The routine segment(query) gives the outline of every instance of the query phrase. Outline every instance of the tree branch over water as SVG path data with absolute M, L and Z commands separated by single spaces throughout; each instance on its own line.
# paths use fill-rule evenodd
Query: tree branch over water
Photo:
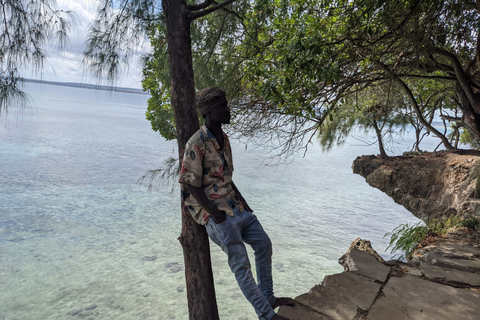
M 23 80 L 20 69 L 30 68 L 35 73 L 41 75 L 47 61 L 45 51 L 46 47 L 55 45 L 62 49 L 68 44 L 68 34 L 77 22 L 77 15 L 72 11 L 57 10 L 55 0 L 0 0 L 1 7 L 0 14 L 2 21 L 0 25 L 0 41 L 2 45 L 0 51 L 0 116 L 5 115 L 12 105 L 21 108 L 27 105 L 27 96 L 23 91 Z

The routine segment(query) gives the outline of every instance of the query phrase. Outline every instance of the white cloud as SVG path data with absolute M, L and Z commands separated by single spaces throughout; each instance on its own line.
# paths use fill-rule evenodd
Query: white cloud
M 69 37 L 69 43 L 67 47 L 61 51 L 53 47 L 46 50 L 48 61 L 46 68 L 40 76 L 36 75 L 30 70 L 24 70 L 24 77 L 38 79 L 63 82 L 71 82 L 96 83 L 96 80 L 87 74 L 84 67 L 81 63 L 83 56 L 84 45 L 86 38 L 90 22 L 94 19 L 98 5 L 99 0 L 57 0 L 57 8 L 64 10 L 73 10 L 77 19 L 76 28 L 72 28 Z M 134 60 L 124 74 L 117 79 L 115 85 L 121 87 L 141 88 L 142 70 L 137 62 Z M 149 49 L 138 49 L 144 51 Z

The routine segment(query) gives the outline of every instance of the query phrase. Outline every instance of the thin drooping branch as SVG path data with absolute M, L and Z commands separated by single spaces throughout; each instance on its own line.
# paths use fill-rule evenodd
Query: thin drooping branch
M 233 114 L 232 124 L 236 130 L 229 134 L 246 144 L 253 144 L 256 148 L 260 148 L 272 155 L 266 159 L 264 164 L 275 165 L 288 162 L 296 152 L 306 149 L 311 140 L 327 117 L 329 113 L 325 112 L 315 118 L 310 118 L 300 114 L 287 114 L 285 110 L 279 109 L 276 105 L 264 100 L 256 92 L 246 92 L 245 98 L 231 101 Z
M 194 5 L 188 5 L 187 7 L 189 11 L 196 11 L 201 10 L 207 8 L 214 2 L 216 1 L 212 0 L 207 0 L 202 3 Z
M 477 68 L 480 68 L 480 32 L 478 32 L 476 42 L 476 46 L 475 59 L 477 64 Z
M 453 148 L 447 138 L 427 121 L 426 121 L 414 96 L 412 92 L 409 87 L 405 83 L 405 82 L 380 61 L 376 61 L 375 64 L 381 68 L 399 85 L 401 89 L 405 94 L 416 114 L 418 119 L 426 128 L 432 132 L 439 138 L 440 138 L 445 147 L 449 150 L 452 150 Z
M 246 28 L 243 19 L 238 13 L 234 11 L 224 7 L 223 6 L 222 10 L 232 15 L 238 19 L 242 25 L 245 30 Z M 219 3 L 215 1 L 214 1 L 213 2 L 217 4 Z
M 218 31 L 218 35 L 208 54 L 207 60 L 205 62 L 202 69 L 196 76 L 196 78 L 200 77 L 207 67 L 208 63 L 210 60 L 220 39 L 223 32 L 224 27 L 225 23 L 225 16 L 224 18 L 223 16 L 221 25 Z
M 5 40 L 3 41 L 4 46 L 6 45 L 6 41 L 8 38 L 8 43 L 11 43 L 11 39 L 9 31 L 9 28 L 7 22 L 7 15 L 4 0 L 1 0 L 3 16 L 5 28 L 5 34 L 8 36 L 2 40 Z
M 170 157 L 164 161 L 163 168 L 152 170 L 147 171 L 142 177 L 138 179 L 136 183 L 141 185 L 145 183 L 148 185 L 148 190 L 151 191 L 158 187 L 170 187 L 172 192 L 179 187 L 178 180 L 180 172 L 179 159 L 174 157 Z
M 1 0 L 0 15 L 2 19 L 0 23 L 0 41 L 2 45 L 0 49 L 0 116 L 11 107 L 24 107 L 28 105 L 27 96 L 22 89 L 23 78 L 21 73 L 22 69 L 32 71 L 36 74 L 41 75 L 47 62 L 46 48 L 56 46 L 60 49 L 66 47 L 68 40 L 68 34 L 77 21 L 75 13 L 69 10 L 60 10 L 56 8 L 54 0 Z
M 227 0 L 217 5 L 211 7 L 207 9 L 201 10 L 203 11 L 192 12 L 190 11 L 188 15 L 188 18 L 191 20 L 197 19 L 201 17 L 205 16 L 226 6 L 236 1 L 237 0 Z
M 110 0 L 103 0 L 103 6 L 98 10 L 96 19 L 90 25 L 84 53 L 83 63 L 88 71 L 99 81 L 107 80 L 110 83 L 114 84 L 120 74 L 126 70 L 133 59 L 141 49 L 146 40 L 146 33 L 150 28 L 157 21 L 161 19 L 162 13 L 156 11 L 156 5 L 159 0 L 122 0 L 114 3 Z
M 454 117 L 447 115 L 443 114 L 439 116 L 444 120 L 450 121 L 451 122 L 455 122 L 457 125 L 462 126 L 463 126 L 463 123 L 462 118 Z
M 456 77 L 471 105 L 474 110 L 476 105 L 473 91 L 470 85 L 469 85 L 467 77 L 463 68 L 457 57 L 453 54 L 445 50 L 439 48 L 435 48 L 434 52 L 443 56 L 447 58 L 452 64 L 455 71 Z
M 452 150 L 453 148 L 448 140 L 445 135 L 440 132 L 428 122 L 425 120 L 413 94 L 404 81 L 397 77 L 393 79 L 399 84 L 401 88 L 407 96 L 413 108 L 416 113 L 418 119 L 426 128 L 432 132 L 438 137 L 440 138 L 444 145 L 448 150 Z

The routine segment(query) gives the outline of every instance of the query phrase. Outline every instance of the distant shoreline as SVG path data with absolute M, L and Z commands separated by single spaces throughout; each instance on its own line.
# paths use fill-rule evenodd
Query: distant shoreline
M 42 80 L 30 79 L 23 79 L 24 82 L 36 83 L 52 85 L 61 86 L 74 87 L 88 89 L 108 91 L 115 92 L 119 92 L 136 94 L 145 95 L 149 95 L 149 94 L 140 89 L 121 87 L 98 85 L 80 83 L 70 82 L 58 82 Z

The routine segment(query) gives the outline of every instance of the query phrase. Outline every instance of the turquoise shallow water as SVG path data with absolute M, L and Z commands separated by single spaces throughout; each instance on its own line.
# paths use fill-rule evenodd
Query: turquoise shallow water
M 135 182 L 148 170 L 160 167 L 165 159 L 176 155 L 175 142 L 167 142 L 150 129 L 150 125 L 144 118 L 147 96 L 121 93 L 108 93 L 75 88 L 31 84 L 27 87 L 35 106 L 18 119 L 11 119 L 0 130 L 0 320 L 56 319 L 188 319 L 183 271 L 183 254 L 177 238 L 181 227 L 178 190 L 172 193 L 168 187 L 152 192 Z M 270 236 L 274 247 L 274 279 L 276 294 L 294 296 L 306 292 L 326 275 L 343 271 L 337 260 L 357 236 L 371 240 L 375 249 L 386 258 L 392 256 L 384 251 L 389 242 L 383 235 L 402 223 L 419 221 L 377 189 L 370 188 L 361 177 L 351 173 L 351 164 L 357 155 L 378 153 L 375 146 L 361 146 L 356 139 L 349 139 L 346 145 L 323 154 L 317 145 L 311 145 L 305 157 L 299 154 L 291 164 L 272 168 L 261 166 L 267 155 L 258 150 L 246 150 L 241 142 L 232 140 L 235 165 L 234 179 Z M 224 253 L 211 243 L 213 267 L 221 319 L 256 319 L 254 311 L 243 298 L 228 267 Z M 408 136 L 401 144 L 408 145 Z

